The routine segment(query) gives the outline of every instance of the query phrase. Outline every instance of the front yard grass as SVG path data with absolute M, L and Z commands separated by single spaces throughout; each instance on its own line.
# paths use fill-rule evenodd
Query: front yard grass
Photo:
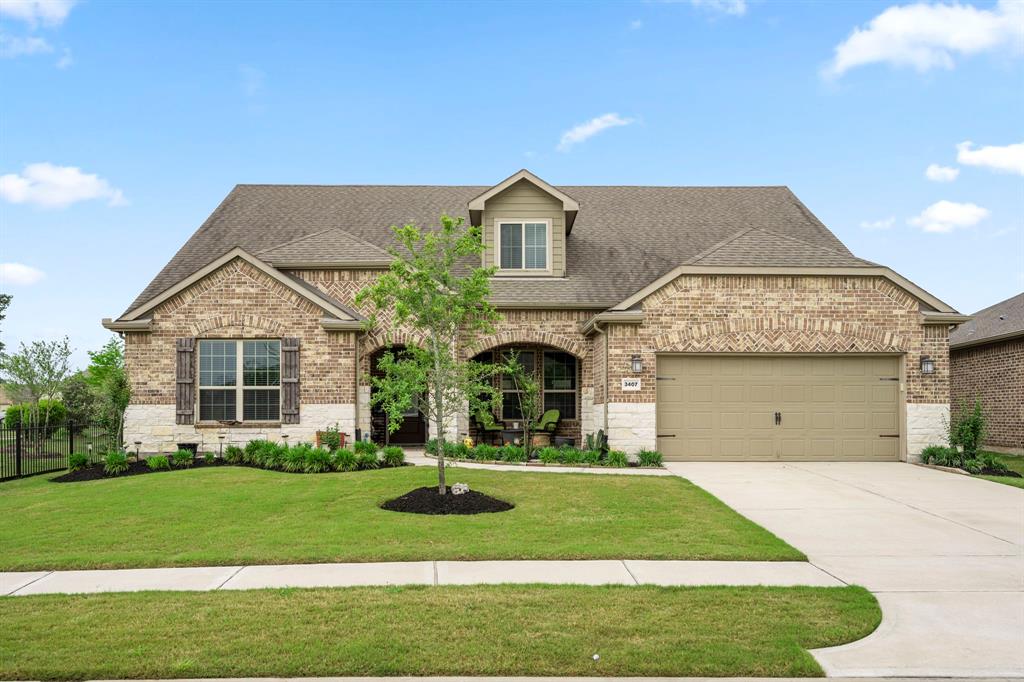
M 383 511 L 378 505 L 418 487 L 436 484 L 436 470 L 427 466 L 348 473 L 292 474 L 239 467 L 214 467 L 77 483 L 52 483 L 43 476 L 0 484 L 0 570 L 35 570 L 214 565 L 433 560 L 530 559 L 623 559 L 803 560 L 806 556 L 686 480 L 672 477 L 532 473 L 458 469 L 449 471 L 449 483 L 459 482 L 515 505 L 513 511 L 467 516 L 429 516 Z
M 238 592 L 164 592 L 0 597 L 0 679 L 85 679 L 195 677 L 518 675 L 522 676 L 816 676 L 823 672 L 806 649 L 842 644 L 862 638 L 874 630 L 882 618 L 875 598 L 862 588 L 694 587 L 473 586 L 443 587 L 255 590 Z
M 993 455 L 1004 463 L 1010 470 L 1018 473 L 1024 475 L 1024 457 L 1004 454 L 1000 453 L 988 453 Z M 1024 488 L 1024 478 L 1011 477 L 1007 476 L 997 476 L 981 475 L 980 478 L 1020 488 Z

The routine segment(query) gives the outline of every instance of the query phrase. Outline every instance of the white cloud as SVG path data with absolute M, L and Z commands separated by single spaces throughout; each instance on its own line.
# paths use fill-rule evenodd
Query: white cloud
M 66 18 L 77 0 L 1 0 L 0 5 L 0 15 L 23 21 L 32 26 L 42 23 L 53 26 L 61 24 Z
M 838 77 L 850 69 L 873 63 L 888 63 L 896 66 L 911 67 L 921 72 L 936 68 L 954 68 L 954 55 L 966 56 L 1004 48 L 1019 52 L 1024 36 L 1024 4 L 1018 0 L 1001 0 L 991 9 L 980 9 L 968 4 L 929 4 L 921 2 L 910 5 L 889 7 L 863 27 L 857 27 L 849 37 L 835 48 L 834 59 L 824 68 L 823 75 L 830 78 Z
M 872 221 L 862 221 L 860 224 L 860 228 L 868 230 L 886 230 L 892 228 L 895 222 L 895 217 L 888 217 L 888 218 Z
M 629 26 L 630 30 L 639 30 L 644 26 L 643 21 L 639 19 L 634 20 L 630 21 Z
M 9 285 L 27 286 L 36 283 L 45 277 L 45 273 L 33 267 L 19 263 L 0 263 L 0 284 Z
M 966 141 L 957 145 L 957 161 L 961 164 L 965 165 L 986 167 L 998 171 L 1024 175 L 1024 143 L 1020 143 L 1003 146 L 986 146 L 974 149 L 972 141 Z
M 926 178 L 935 182 L 953 182 L 958 176 L 960 171 L 956 168 L 948 167 L 935 164 L 930 164 L 925 171 Z
M 109 206 L 119 206 L 127 203 L 121 190 L 111 186 L 108 181 L 94 174 L 83 173 L 79 168 L 70 166 L 58 166 L 44 162 L 27 165 L 21 174 L 10 173 L 0 176 L 0 198 L 15 204 L 25 203 L 50 208 L 65 207 L 76 202 L 97 199 L 106 199 Z
M 53 52 L 53 47 L 45 39 L 34 36 L 20 37 L 22 36 L 12 36 L 0 33 L 0 57 L 5 58 L 14 58 L 22 56 L 49 53 Z
M 692 6 L 718 13 L 735 16 L 741 16 L 745 14 L 747 9 L 746 0 L 689 0 Z
M 624 118 L 615 113 L 606 113 L 574 127 L 563 133 L 557 146 L 558 151 L 567 151 L 573 146 L 580 143 L 601 132 L 610 128 L 631 125 L 635 120 L 631 118 Z
M 990 214 L 989 210 L 971 203 L 958 203 L 945 200 L 941 200 L 928 207 L 919 215 L 908 220 L 909 224 L 919 227 L 925 232 L 940 233 L 949 233 L 956 229 L 974 226 Z
M 70 48 L 64 48 L 62 56 L 58 60 L 55 65 L 59 69 L 66 69 L 73 65 L 74 62 Z

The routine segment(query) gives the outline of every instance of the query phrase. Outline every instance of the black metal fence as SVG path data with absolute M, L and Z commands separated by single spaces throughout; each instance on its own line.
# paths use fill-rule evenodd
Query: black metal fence
M 75 452 L 87 453 L 89 439 L 83 430 L 70 423 L 55 424 L 19 424 L 12 426 L 0 426 L 0 481 L 4 481 L 28 476 L 67 469 L 69 455 Z

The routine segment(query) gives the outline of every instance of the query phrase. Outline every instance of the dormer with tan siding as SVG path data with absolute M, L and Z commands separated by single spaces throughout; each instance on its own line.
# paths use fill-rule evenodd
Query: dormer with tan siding
M 522 170 L 469 202 L 472 223 L 482 227 L 485 246 L 483 265 L 497 267 L 497 277 L 564 277 L 566 273 L 566 239 L 579 208 L 576 201 L 527 171 Z

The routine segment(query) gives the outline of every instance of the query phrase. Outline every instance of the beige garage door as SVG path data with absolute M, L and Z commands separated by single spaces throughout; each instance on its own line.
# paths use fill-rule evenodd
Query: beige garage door
M 899 358 L 890 356 L 728 356 L 670 355 L 657 357 L 657 395 L 658 447 L 668 460 L 804 460 L 808 461 L 871 460 L 891 461 L 898 459 L 900 449 L 899 418 Z

